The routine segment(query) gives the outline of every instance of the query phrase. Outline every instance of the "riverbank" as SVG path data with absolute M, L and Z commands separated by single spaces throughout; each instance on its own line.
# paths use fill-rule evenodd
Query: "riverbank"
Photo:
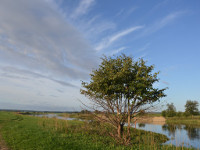
M 140 118 L 136 118 L 131 122 L 135 122 L 135 119 L 137 123 L 145 123 L 154 124 L 163 125 L 167 124 L 182 125 L 180 124 L 185 125 L 199 126 L 200 128 L 200 116 L 192 116 L 184 117 L 186 116 L 176 117 L 164 117 L 160 115 L 162 114 L 147 114 L 143 116 L 138 117 Z M 75 118 L 85 120 L 93 120 L 93 116 L 91 114 L 77 113 L 58 113 L 59 116 L 70 118 Z
M 177 116 L 173 117 L 162 117 L 161 114 L 151 114 L 149 115 L 141 116 L 141 118 L 136 122 L 140 123 L 144 123 L 157 124 L 162 125 L 166 124 L 183 125 L 197 126 L 200 127 L 200 118 L 199 114 L 198 116 L 186 116 L 188 117 L 184 116 L 178 117 Z
M 135 122 L 135 119 L 137 123 L 146 123 L 155 124 L 164 125 L 166 123 L 166 119 L 164 117 L 157 115 L 159 116 L 154 116 L 144 115 L 146 116 L 141 116 L 137 118 L 137 117 L 133 120 L 130 122 Z M 68 114 L 70 113 L 58 113 L 58 116 L 60 116 L 68 118 L 75 118 L 85 120 L 94 120 L 94 118 L 92 117 L 95 117 L 91 114 L 78 113 L 74 113 Z
M 99 126 L 99 124 L 94 122 L 92 123 L 74 120 L 72 121 L 65 120 L 61 120 L 54 118 L 41 118 L 37 117 L 20 115 L 15 113 L 0 112 L 0 124 L 2 127 L 0 130 L 3 138 L 10 149 L 15 150 L 19 150 L 35 149 L 39 150 L 48 149 L 58 149 L 62 150 L 67 149 L 88 149 L 86 150 L 95 149 L 156 149 L 182 149 L 182 147 L 177 147 L 170 145 L 161 145 L 168 139 L 164 135 L 151 132 L 147 132 L 142 130 L 132 129 L 132 138 L 130 146 L 125 146 L 117 144 L 113 139 L 108 136 L 106 132 L 102 132 L 103 127 Z M 112 128 L 106 128 L 109 130 Z
M 151 124 L 164 125 L 166 124 L 166 119 L 163 117 L 162 116 L 158 117 L 153 117 L 143 116 L 145 117 L 137 118 L 136 117 L 136 122 L 139 123 L 147 123 Z
M 171 124 L 183 124 L 187 125 L 200 126 L 200 116 L 190 116 L 188 117 L 170 117 L 166 118 L 166 123 Z

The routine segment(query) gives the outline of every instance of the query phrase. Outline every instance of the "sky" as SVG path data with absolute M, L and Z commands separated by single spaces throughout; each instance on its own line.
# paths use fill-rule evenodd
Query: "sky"
M 90 74 L 92 70 L 97 69 L 103 55 L 110 56 L 124 54 L 131 56 L 136 60 L 139 58 L 146 60 L 148 65 L 155 65 L 155 71 L 160 71 L 159 77 L 160 81 L 154 85 L 158 88 L 169 87 L 166 91 L 167 96 L 160 100 L 166 103 L 173 103 L 178 111 L 184 111 L 184 106 L 187 100 L 195 100 L 200 103 L 200 32 L 200 0 L 194 0 L 190 1 L 186 0 L 129 0 L 125 1 L 117 0 L 32 0 L 19 0 L 16 2 L 12 0 L 0 0 L 0 109 L 24 109 L 58 111 L 78 111 L 82 109 L 81 101 L 88 102 L 87 98 L 80 94 L 81 81 L 90 81 Z

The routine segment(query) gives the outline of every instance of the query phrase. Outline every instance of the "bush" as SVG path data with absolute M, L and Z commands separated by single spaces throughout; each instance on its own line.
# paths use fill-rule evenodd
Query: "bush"
M 186 112 L 185 112 L 182 114 L 186 117 L 190 116 L 190 113 Z
M 179 117 L 183 116 L 183 112 L 180 112 L 180 111 L 176 113 L 176 116 Z
M 166 117 L 166 110 L 165 110 L 161 112 L 161 115 L 164 117 Z
M 165 110 L 166 112 L 166 117 L 172 117 L 176 116 L 176 109 L 173 103 L 169 104 L 167 104 L 167 109 Z

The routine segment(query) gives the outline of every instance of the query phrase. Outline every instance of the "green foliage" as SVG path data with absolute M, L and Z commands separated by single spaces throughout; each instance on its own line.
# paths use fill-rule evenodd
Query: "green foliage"
M 190 115 L 198 115 L 199 114 L 199 110 L 198 109 L 199 103 L 196 101 L 187 100 L 186 104 L 185 105 L 185 113 L 186 113 Z
M 167 109 L 163 111 L 162 112 L 162 116 L 165 117 L 172 117 L 176 116 L 176 109 L 173 103 L 169 104 L 167 104 Z
M 174 117 L 176 114 L 176 109 L 173 103 L 169 104 L 167 104 L 167 108 L 166 113 L 167 117 Z
M 176 113 L 177 118 L 178 117 L 181 117 L 185 114 L 183 112 L 179 111 Z
M 91 112 L 87 110 L 81 110 L 81 113 L 84 114 L 90 114 Z
M 161 113 L 162 116 L 165 117 L 166 117 L 166 112 L 167 114 L 166 110 L 163 110 Z
M 130 120 L 137 115 L 141 114 L 147 109 L 151 108 L 153 103 L 157 101 L 161 98 L 165 96 L 164 89 L 153 88 L 154 83 L 159 81 L 158 77 L 157 79 L 158 72 L 153 73 L 154 65 L 148 66 L 143 59 L 139 59 L 138 61 L 134 61 L 132 57 L 122 54 L 121 56 L 113 57 L 108 57 L 104 56 L 100 65 L 98 69 L 94 70 L 90 75 L 91 79 L 90 83 L 82 82 L 83 89 L 81 89 L 81 93 L 88 97 L 93 103 L 95 107 L 103 109 L 106 115 L 103 116 L 108 119 L 102 119 L 102 122 L 107 122 L 114 126 L 117 131 L 117 135 L 112 133 L 113 137 L 117 140 L 122 143 L 128 144 L 130 139 Z M 128 123 L 127 136 L 123 129 L 124 125 L 128 119 Z M 152 104 L 147 106 L 146 104 Z
M 132 105 L 143 105 L 147 103 L 151 103 L 156 101 L 160 98 L 166 95 L 162 92 L 166 89 L 161 89 L 153 88 L 153 84 L 158 81 L 157 77 L 158 73 L 152 73 L 154 66 L 147 66 L 145 61 L 142 58 L 138 61 L 134 61 L 132 57 L 129 57 L 123 54 L 124 55 L 119 56 L 115 58 L 110 57 L 106 57 L 106 56 L 102 58 L 102 62 L 98 69 L 93 71 L 91 75 L 91 79 L 90 83 L 82 82 L 82 86 L 87 90 L 81 90 L 81 93 L 84 94 L 90 98 L 99 98 L 103 100 L 116 100 L 122 97 L 125 99 L 136 99 L 139 100 Z
M 183 115 L 184 117 L 188 117 L 192 115 L 188 112 L 184 112 Z

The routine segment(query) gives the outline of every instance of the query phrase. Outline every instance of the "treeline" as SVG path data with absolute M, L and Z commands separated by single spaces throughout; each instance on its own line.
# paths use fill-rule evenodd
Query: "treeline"
M 176 108 L 173 103 L 169 104 L 167 104 L 167 109 L 163 111 L 161 112 L 163 113 L 161 113 L 163 117 L 173 117 L 175 116 L 180 117 L 184 116 L 185 117 L 196 115 L 200 115 L 199 108 L 198 110 L 199 103 L 197 101 L 187 100 L 186 104 L 185 105 L 185 112 L 178 111 L 177 113 Z

